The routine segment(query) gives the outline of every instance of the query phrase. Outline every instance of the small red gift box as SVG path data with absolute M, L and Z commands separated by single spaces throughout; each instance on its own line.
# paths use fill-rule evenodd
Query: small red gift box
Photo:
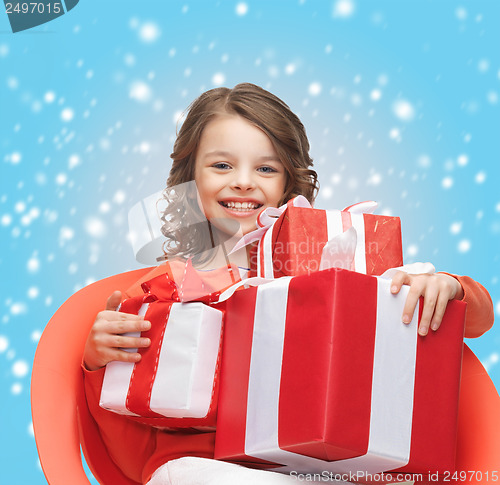
M 417 326 L 421 311 L 420 302 L 410 325 L 402 324 L 401 316 L 409 287 L 403 286 L 398 296 L 390 293 L 391 280 L 339 269 L 329 269 L 306 276 L 284 277 L 258 287 L 238 291 L 227 301 L 215 457 L 222 460 L 283 465 L 279 470 L 312 473 L 327 471 L 338 473 L 354 472 L 375 473 L 398 470 L 412 473 L 451 470 L 454 462 L 465 304 L 456 300 L 449 303 L 440 329 L 424 337 L 418 335 Z
M 157 427 L 188 427 L 215 428 L 219 377 L 219 366 L 223 315 L 221 311 L 201 302 L 180 303 L 176 286 L 165 274 L 142 284 L 146 295 L 133 297 L 123 301 L 120 308 L 121 312 L 141 315 L 151 322 L 151 329 L 136 335 L 151 338 L 151 346 L 139 350 L 143 358 L 137 363 L 113 361 L 106 366 L 99 405 L 107 410 L 126 415 L 134 420 Z M 208 295 L 205 299 L 210 300 L 213 295 Z
M 257 250 L 252 257 L 252 275 L 262 276 L 268 278 L 309 274 L 321 270 L 323 250 L 328 241 L 333 242 L 335 252 L 352 252 L 352 265 L 343 268 L 370 275 L 380 275 L 390 268 L 403 266 L 402 249 L 401 226 L 399 218 L 365 213 L 374 210 L 377 204 L 373 202 L 365 202 L 353 205 L 341 211 L 313 209 L 305 199 L 299 196 L 279 209 L 270 209 L 271 216 L 264 214 L 259 215 L 259 223 L 270 227 L 263 236 L 264 228 L 254 232 L 261 234 Z M 353 242 L 336 238 L 352 227 L 357 231 Z M 278 219 L 272 219 L 278 212 L 282 212 Z

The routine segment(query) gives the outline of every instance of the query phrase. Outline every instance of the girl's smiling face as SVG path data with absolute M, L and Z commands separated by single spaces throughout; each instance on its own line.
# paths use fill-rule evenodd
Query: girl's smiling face
M 285 170 L 270 140 L 264 132 L 239 115 L 221 114 L 208 123 L 202 134 L 196 155 L 195 166 L 195 180 L 204 214 L 210 220 L 219 218 L 236 220 L 240 224 L 242 233 L 245 234 L 255 229 L 257 216 L 265 207 L 277 207 L 285 192 L 286 178 Z

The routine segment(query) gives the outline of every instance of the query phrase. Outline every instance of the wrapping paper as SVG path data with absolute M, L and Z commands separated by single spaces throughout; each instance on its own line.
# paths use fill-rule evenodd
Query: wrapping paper
M 422 472 L 453 469 L 454 461 L 465 307 L 463 302 L 450 301 L 440 330 L 421 338 L 416 332 L 421 309 L 417 309 L 410 325 L 402 324 L 401 317 L 408 287 L 403 287 L 398 295 L 390 295 L 390 280 L 339 269 L 330 269 L 306 276 L 284 277 L 258 287 L 236 292 L 227 302 L 218 424 L 216 436 L 216 458 L 238 462 L 252 462 L 264 467 L 282 465 L 280 470 L 310 473 L 326 471 L 375 473 L 390 471 Z
M 258 229 L 244 237 L 240 245 L 236 246 L 235 250 L 245 244 L 258 241 L 258 247 L 253 252 L 251 260 L 252 276 L 271 278 L 308 274 L 330 267 L 341 267 L 369 275 L 380 275 L 388 269 L 402 265 L 402 248 L 400 218 L 371 214 L 377 206 L 376 202 L 371 201 L 359 203 L 342 210 L 325 210 L 313 209 L 307 200 L 302 196 L 298 196 L 279 208 L 268 208 L 259 215 L 257 223 Z M 339 237 L 351 228 L 355 234 L 354 238 L 345 238 Z M 345 263 L 347 254 L 352 254 L 352 259 L 347 267 Z M 331 262 L 326 265 L 322 263 L 326 256 Z M 325 252 L 328 248 L 330 252 L 330 258 Z

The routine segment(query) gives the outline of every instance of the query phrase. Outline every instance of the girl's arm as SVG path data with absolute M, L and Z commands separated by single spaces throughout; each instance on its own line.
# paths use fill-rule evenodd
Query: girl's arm
M 400 271 L 395 274 L 392 280 L 391 291 L 395 294 L 399 292 L 403 284 L 409 285 L 410 289 L 403 312 L 402 321 L 409 324 L 420 296 L 424 297 L 424 305 L 419 326 L 419 334 L 425 336 L 431 328 L 435 332 L 440 326 L 448 301 L 454 299 L 465 301 L 467 305 L 465 327 L 465 337 L 470 338 L 478 337 L 490 329 L 493 323 L 493 306 L 491 298 L 484 287 L 467 276 L 458 276 L 445 273 L 423 274 L 410 274 Z
M 492 300 L 487 290 L 479 283 L 467 276 L 459 276 L 446 273 L 441 273 L 454 277 L 460 284 L 464 293 L 463 301 L 467 303 L 466 315 L 465 338 L 475 338 L 482 335 L 492 327 L 494 320 L 494 312 Z
M 99 404 L 102 382 L 105 370 L 104 368 L 94 371 L 89 371 L 82 365 L 84 376 L 84 387 L 88 408 L 93 418 L 97 423 L 102 440 L 112 461 L 117 465 L 126 476 L 138 483 L 142 483 L 146 465 L 155 453 L 157 429 L 134 422 L 123 416 L 102 409 Z
M 99 431 L 110 457 L 126 476 L 139 483 L 143 481 L 142 477 L 145 465 L 154 452 L 156 444 L 156 429 L 133 422 L 125 417 L 102 409 L 99 405 L 102 383 L 104 377 L 105 365 L 112 360 L 135 362 L 140 359 L 140 354 L 123 351 L 121 348 L 128 348 L 144 347 L 150 344 L 145 339 L 123 336 L 122 333 L 146 330 L 150 327 L 150 323 L 135 315 L 117 312 L 116 310 L 121 301 L 121 292 L 115 291 L 107 300 L 106 309 L 97 315 L 86 342 L 82 363 L 82 368 L 84 376 L 84 387 L 87 405 L 91 415 L 98 425 Z

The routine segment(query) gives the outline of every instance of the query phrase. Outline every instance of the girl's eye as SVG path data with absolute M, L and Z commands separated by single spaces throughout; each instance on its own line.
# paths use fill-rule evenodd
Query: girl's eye
M 258 171 L 259 170 L 264 173 L 273 173 L 278 171 L 274 168 L 269 166 L 262 166 L 264 167 L 259 167 Z
M 215 168 L 225 170 L 229 169 L 230 167 L 227 163 L 223 162 L 218 162 L 212 165 Z

